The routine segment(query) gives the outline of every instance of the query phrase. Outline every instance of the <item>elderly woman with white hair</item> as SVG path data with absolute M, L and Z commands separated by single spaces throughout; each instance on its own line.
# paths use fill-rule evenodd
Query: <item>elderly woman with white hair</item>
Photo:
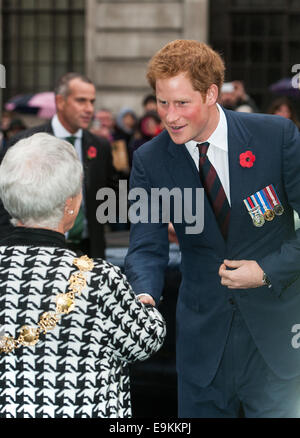
M 120 269 L 101 259 L 90 259 L 85 256 L 79 257 L 67 248 L 64 235 L 74 223 L 81 201 L 82 166 L 72 145 L 47 134 L 40 133 L 20 141 L 8 150 L 0 167 L 0 196 L 15 225 L 13 232 L 0 242 L 0 418 L 115 417 L 131 417 L 131 410 L 128 363 L 145 359 L 160 348 L 165 336 L 165 322 L 155 307 L 143 305 L 135 295 Z

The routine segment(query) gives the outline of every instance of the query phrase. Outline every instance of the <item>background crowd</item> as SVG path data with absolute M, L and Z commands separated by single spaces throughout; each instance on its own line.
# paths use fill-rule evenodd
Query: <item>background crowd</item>
M 96 102 L 94 106 L 99 108 L 94 113 L 93 119 L 89 127 L 89 131 L 93 134 L 99 137 L 105 138 L 110 142 L 113 159 L 113 163 L 119 179 L 129 179 L 133 154 L 136 149 L 160 133 L 163 129 L 156 107 L 156 99 L 153 94 L 146 95 L 141 103 L 141 110 L 139 113 L 129 107 L 124 107 L 116 114 L 109 108 L 101 107 L 101 102 Z M 219 100 L 219 103 L 225 108 L 241 112 L 265 113 L 278 115 L 290 119 L 300 128 L 300 124 L 294 100 L 286 96 L 275 96 L 271 101 L 267 108 L 259 108 L 253 98 L 248 94 L 242 81 L 238 80 L 234 80 L 231 82 L 224 82 Z M 10 139 L 22 131 L 26 130 L 29 127 L 23 114 L 15 111 L 8 111 L 4 108 L 2 112 L 0 123 L 0 149 L 2 157 L 6 150 Z M 128 229 L 128 224 L 125 226 L 111 226 L 112 231 L 124 229 Z M 35 124 L 31 118 L 30 125 Z
M 153 94 L 146 94 L 141 102 L 141 109 L 139 113 L 129 107 L 124 107 L 116 114 L 109 108 L 101 107 L 101 102 L 95 102 L 93 116 L 87 130 L 98 138 L 107 140 L 110 145 L 114 169 L 115 187 L 118 188 L 118 180 L 129 180 L 134 151 L 157 135 L 164 129 L 157 112 L 156 99 Z M 255 101 L 248 93 L 243 82 L 238 79 L 231 82 L 225 82 L 222 87 L 219 102 L 222 106 L 233 111 L 257 113 L 261 112 L 278 115 L 290 119 L 300 128 L 296 106 L 293 98 L 284 95 L 274 96 L 267 108 L 259 108 Z M 22 112 L 8 110 L 3 108 L 0 124 L 0 156 L 3 157 L 10 143 L 14 143 L 14 138 L 19 138 L 26 129 L 30 128 Z M 105 229 L 111 232 L 120 231 L 128 231 L 130 227 L 128 220 L 127 223 L 109 223 Z M 176 237 L 170 228 L 169 238 L 171 242 L 176 242 Z M 38 125 L 40 121 L 30 118 L 30 125 Z M 5 233 L 6 229 L 2 227 L 0 234 Z
M 141 103 L 141 111 L 139 113 L 128 107 L 124 107 L 116 114 L 109 108 L 101 108 L 95 111 L 94 117 L 89 129 L 94 134 L 98 136 L 107 138 L 111 144 L 114 157 L 114 163 L 117 170 L 127 176 L 130 172 L 133 152 L 144 143 L 160 133 L 163 128 L 156 109 L 156 99 L 153 94 L 146 95 Z M 235 111 L 259 113 L 260 112 L 279 115 L 291 119 L 296 125 L 300 127 L 298 116 L 293 100 L 286 96 L 274 97 L 267 108 L 259 108 L 253 98 L 249 96 L 242 81 L 234 80 L 231 82 L 224 82 L 219 100 L 219 103 L 224 107 Z M 27 128 L 26 122 L 20 113 L 3 109 L 1 119 L 0 127 L 1 151 L 5 150 L 8 140 L 21 131 Z M 126 153 L 123 157 L 124 149 Z
M 116 114 L 109 108 L 101 107 L 101 102 L 93 102 L 88 109 L 90 119 L 87 128 L 74 124 L 76 129 L 83 128 L 82 146 L 86 148 L 87 154 L 82 159 L 85 174 L 84 195 L 84 208 L 92 211 L 92 215 L 86 214 L 89 231 L 89 242 L 97 242 L 99 235 L 109 231 L 111 235 L 119 235 L 116 231 L 125 231 L 128 240 L 129 223 L 108 223 L 105 230 L 95 224 L 96 192 L 99 188 L 106 186 L 117 187 L 118 180 L 129 180 L 134 152 L 142 145 L 156 136 L 164 129 L 157 111 L 155 95 L 150 94 L 145 96 L 141 103 L 141 110 L 139 114 L 131 108 L 123 108 Z M 173 229 L 169 229 L 169 239 L 172 244 L 170 255 L 171 264 L 166 274 L 165 287 L 167 297 L 160 307 L 169 328 L 165 344 L 159 353 L 145 363 L 135 365 L 132 369 L 133 383 L 132 387 L 134 416 L 144 416 L 146 411 L 150 417 L 156 415 L 158 409 L 165 414 L 171 416 L 176 415 L 175 342 L 175 327 L 174 318 L 178 287 L 180 282 L 180 274 L 176 266 L 179 255 L 176 236 Z M 277 115 L 290 119 L 300 128 L 298 117 L 293 100 L 285 96 L 274 97 L 268 108 L 259 108 L 254 100 L 247 92 L 242 81 L 235 80 L 223 84 L 218 102 L 225 108 L 241 112 L 263 112 Z M 52 117 L 45 121 L 45 125 L 40 125 L 40 121 L 33 127 L 26 123 L 26 118 L 20 113 L 4 109 L 2 113 L 0 134 L 1 140 L 0 152 L 2 158 L 9 147 L 24 135 L 42 131 L 52 133 L 59 137 L 59 133 L 53 132 Z M 92 257 L 103 257 L 104 247 L 98 243 L 96 248 L 86 245 L 87 239 L 83 239 L 80 246 L 83 252 Z M 0 202 L 0 237 L 6 236 L 8 219 Z M 56 116 L 60 114 L 60 120 L 76 117 L 76 110 L 72 107 L 72 114 L 68 114 L 68 108 L 56 108 Z M 165 388 L 163 402 L 159 404 L 155 393 L 157 386 Z M 94 95 L 94 84 L 85 83 L 91 93 L 91 102 Z M 65 97 L 67 103 L 78 90 L 73 87 L 70 96 Z M 117 260 L 117 264 L 122 266 L 123 261 Z M 148 395 L 145 403 L 145 387 Z M 105 158 L 100 154 L 105 150 Z M 143 398 L 143 406 L 138 402 Z M 124 257 L 123 251 L 120 258 Z M 93 252 L 97 250 L 102 253 Z M 112 172 L 111 160 L 113 164 Z

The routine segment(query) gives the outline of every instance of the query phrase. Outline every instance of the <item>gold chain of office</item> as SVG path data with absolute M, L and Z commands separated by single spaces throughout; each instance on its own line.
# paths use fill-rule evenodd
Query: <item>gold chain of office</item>
M 7 336 L 0 336 L 0 353 L 10 354 L 13 350 L 22 346 L 34 346 L 38 341 L 41 333 L 46 334 L 49 330 L 53 330 L 56 326 L 60 319 L 61 314 L 69 314 L 75 307 L 75 294 L 81 295 L 82 290 L 86 285 L 86 280 L 85 273 L 92 270 L 94 266 L 93 260 L 84 255 L 79 258 L 75 258 L 72 263 L 80 270 L 71 275 L 69 282 L 68 292 L 58 294 L 55 299 L 56 305 L 56 312 L 46 312 L 42 314 L 38 323 L 38 327 L 34 327 L 26 325 L 21 327 L 19 336 L 17 339 Z

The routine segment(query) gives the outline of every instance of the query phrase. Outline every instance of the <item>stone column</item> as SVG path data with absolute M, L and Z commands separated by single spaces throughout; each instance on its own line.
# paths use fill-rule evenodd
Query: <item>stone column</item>
M 185 39 L 192 39 L 207 43 L 209 42 L 209 0 L 184 0 L 184 12 L 183 31 L 183 35 Z
M 95 14 L 97 9 L 97 0 L 85 0 L 85 33 L 85 72 L 87 76 L 94 80 L 94 73 L 93 68 L 95 61 L 95 46 L 97 42 Z

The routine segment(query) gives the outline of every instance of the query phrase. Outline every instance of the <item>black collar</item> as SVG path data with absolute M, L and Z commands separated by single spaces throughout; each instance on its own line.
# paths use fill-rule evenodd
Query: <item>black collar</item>
M 41 247 L 39 246 L 54 247 L 67 248 L 64 234 L 54 231 L 45 229 L 33 228 L 19 227 L 15 227 L 9 235 L 4 238 L 0 240 L 0 246 L 32 246 Z

